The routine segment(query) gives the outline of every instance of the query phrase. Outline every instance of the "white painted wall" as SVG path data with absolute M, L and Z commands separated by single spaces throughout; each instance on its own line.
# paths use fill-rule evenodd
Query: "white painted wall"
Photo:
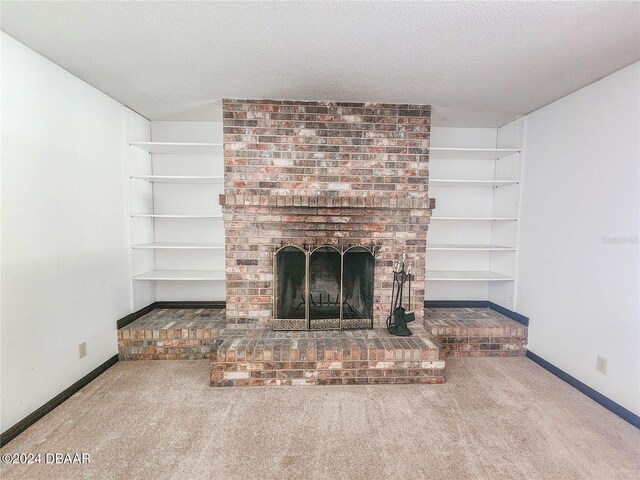
M 2 56 L 1 237 L 1 428 L 3 432 L 117 353 L 115 321 L 131 311 L 124 160 L 123 106 L 6 35 L 2 33 Z M 87 341 L 88 355 L 80 360 L 78 347 L 82 341 Z
M 636 63 L 533 113 L 526 118 L 523 199 L 518 260 L 517 311 L 530 317 L 529 344 L 530 350 L 631 411 L 640 414 L 640 370 L 639 251 L 638 242 L 640 215 L 639 201 L 640 117 L 640 64 Z M 606 376 L 595 370 L 597 354 L 609 360 Z

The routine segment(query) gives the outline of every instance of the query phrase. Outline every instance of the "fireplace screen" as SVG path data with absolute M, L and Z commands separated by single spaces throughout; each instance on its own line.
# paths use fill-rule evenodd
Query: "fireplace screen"
M 297 246 L 286 246 L 277 250 L 274 257 L 275 288 L 274 301 L 274 329 L 283 330 L 311 330 L 372 328 L 373 321 L 374 250 L 361 246 L 348 247 L 322 246 L 311 249 L 304 249 Z
M 276 257 L 276 268 L 279 273 L 277 284 L 278 286 L 276 296 L 276 318 L 291 319 L 306 319 L 305 303 L 306 299 L 305 275 L 307 258 L 306 252 L 296 247 L 291 246 L 281 249 Z

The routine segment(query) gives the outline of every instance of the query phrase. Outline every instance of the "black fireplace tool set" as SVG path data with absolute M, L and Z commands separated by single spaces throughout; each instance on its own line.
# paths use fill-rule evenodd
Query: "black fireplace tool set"
M 406 254 L 403 254 L 401 262 L 395 262 L 393 270 L 393 281 L 391 307 L 390 315 L 387 319 L 387 329 L 390 334 L 404 337 L 413 335 L 406 324 L 415 320 L 415 312 L 408 312 L 402 305 L 405 285 L 408 281 L 408 305 L 411 309 L 411 282 L 412 278 L 410 265 L 405 267 Z

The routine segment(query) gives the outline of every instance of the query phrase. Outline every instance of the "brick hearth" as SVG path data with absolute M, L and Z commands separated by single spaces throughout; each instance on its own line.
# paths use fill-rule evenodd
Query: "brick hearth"
M 205 359 L 209 357 L 213 343 L 224 330 L 225 326 L 225 309 L 156 309 L 117 331 L 119 356 L 121 360 L 168 360 Z
M 426 308 L 425 329 L 416 321 L 409 325 L 415 335 L 406 338 L 391 336 L 383 329 L 342 331 L 276 332 L 265 326 L 225 324 L 225 309 L 157 309 L 118 331 L 119 354 L 122 360 L 211 359 L 210 382 L 212 386 L 360 384 L 404 383 L 445 383 L 445 357 L 472 357 L 523 356 L 526 352 L 528 328 L 488 308 Z
M 425 384 L 444 383 L 445 363 L 441 349 L 429 337 L 422 327 L 416 326 L 411 337 L 395 337 L 380 329 L 369 330 L 296 332 L 276 332 L 268 328 L 230 329 L 214 344 L 211 354 L 211 386 L 226 386 L 322 385 L 337 384 L 396 384 L 419 383 Z
M 486 357 L 509 356 L 522 356 L 526 355 L 528 328 L 489 308 L 426 308 L 425 313 L 425 326 L 428 334 L 444 346 L 448 357 Z
M 333 339 L 343 336 L 350 339 L 358 338 L 358 342 L 371 342 L 373 337 L 365 340 L 366 334 L 375 332 L 376 342 L 385 340 L 396 341 L 415 340 L 415 336 L 408 339 L 391 337 L 383 330 L 338 332 L 334 331 L 322 332 L 272 332 L 267 328 L 256 326 L 251 330 L 235 324 L 225 325 L 225 309 L 158 309 L 138 319 L 129 325 L 118 330 L 118 343 L 120 358 L 126 360 L 209 359 L 212 349 L 228 348 L 231 339 L 240 341 L 246 338 L 254 340 L 259 337 L 263 340 L 316 340 Z M 441 355 L 437 358 L 452 357 L 522 356 L 526 354 L 528 328 L 489 308 L 426 308 L 425 313 L 425 329 L 418 328 L 417 322 L 410 324 L 411 329 L 419 336 L 442 348 Z

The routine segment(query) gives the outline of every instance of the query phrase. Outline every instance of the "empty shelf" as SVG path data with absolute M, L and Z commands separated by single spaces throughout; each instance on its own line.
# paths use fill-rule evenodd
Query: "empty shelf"
M 154 242 L 143 244 L 133 245 L 132 248 L 143 249 L 224 249 L 225 245 L 221 243 L 181 243 L 159 242 Z
M 133 276 L 133 280 L 164 281 L 218 281 L 225 280 L 225 272 L 222 270 L 155 270 L 142 274 Z
M 495 159 L 521 152 L 521 149 L 506 149 L 502 148 L 498 149 L 480 148 L 460 148 L 438 147 L 430 147 L 430 159 L 460 159 L 483 160 L 495 160 Z
M 495 187 L 507 185 L 514 185 L 520 182 L 517 180 L 465 180 L 443 179 L 429 179 L 429 185 L 436 187 Z
M 439 281 L 513 281 L 513 278 L 511 277 L 493 272 L 485 271 L 431 271 L 426 273 L 426 280 Z
M 223 143 L 190 143 L 168 142 L 130 142 L 129 145 L 143 150 L 149 153 L 158 154 L 201 154 L 205 155 L 222 154 L 223 148 Z
M 427 250 L 457 251 L 514 251 L 517 249 L 514 247 L 503 246 L 493 245 L 478 245 L 470 244 L 466 245 L 462 244 L 433 244 L 431 245 L 427 245 Z
M 137 179 L 157 183 L 223 183 L 224 177 L 220 176 L 171 176 L 149 175 L 131 175 L 130 179 Z
M 514 217 L 431 217 L 432 220 L 442 220 L 463 221 L 515 221 L 518 219 Z
M 192 215 L 184 214 L 186 215 L 180 214 L 150 214 L 132 213 L 131 216 L 134 217 L 159 218 L 222 218 L 222 214 L 200 214 Z

